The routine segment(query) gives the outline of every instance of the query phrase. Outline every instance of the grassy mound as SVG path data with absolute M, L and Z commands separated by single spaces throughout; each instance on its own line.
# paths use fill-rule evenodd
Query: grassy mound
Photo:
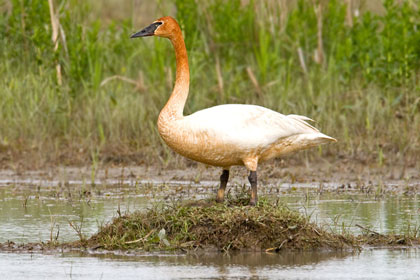
M 285 249 L 300 250 L 353 248 L 359 246 L 353 236 L 348 236 L 331 233 L 310 222 L 309 218 L 305 217 L 281 204 L 273 203 L 263 200 L 255 207 L 244 206 L 244 200 L 236 200 L 225 204 L 203 203 L 167 205 L 152 208 L 146 211 L 139 211 L 114 218 L 112 222 L 104 227 L 96 234 L 86 241 L 88 247 L 110 249 L 131 249 L 140 248 L 145 250 L 162 249 L 178 249 L 213 248 L 217 250 L 260 250 L 277 251 Z

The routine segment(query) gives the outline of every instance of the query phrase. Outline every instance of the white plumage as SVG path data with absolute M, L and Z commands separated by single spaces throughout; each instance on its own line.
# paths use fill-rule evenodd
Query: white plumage
M 196 132 L 205 131 L 213 135 L 224 142 L 238 146 L 238 149 L 251 149 L 262 148 L 272 144 L 282 139 L 292 136 L 301 135 L 310 139 L 320 138 L 326 140 L 333 140 L 334 139 L 321 133 L 306 121 L 313 121 L 305 116 L 293 115 L 284 115 L 275 111 L 260 106 L 241 104 L 227 104 L 213 107 L 198 111 L 188 116 L 183 119 L 184 125 L 189 127 Z

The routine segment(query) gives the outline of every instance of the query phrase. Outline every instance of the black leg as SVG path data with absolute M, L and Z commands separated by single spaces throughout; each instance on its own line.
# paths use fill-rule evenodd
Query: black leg
M 254 206 L 256 205 L 258 200 L 257 189 L 257 172 L 255 171 L 251 171 L 249 176 L 248 177 L 249 181 L 251 185 L 251 194 L 250 205 Z
M 224 195 L 228 180 L 229 176 L 229 170 L 223 170 L 223 172 L 221 176 L 220 177 L 220 187 L 218 191 L 216 201 L 219 202 L 219 203 L 224 201 Z

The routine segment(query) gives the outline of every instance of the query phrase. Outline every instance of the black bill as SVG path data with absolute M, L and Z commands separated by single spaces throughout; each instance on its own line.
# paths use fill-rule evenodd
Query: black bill
M 156 22 L 148 26 L 142 30 L 130 36 L 130 38 L 144 37 L 149 36 L 153 36 L 155 31 L 162 23 L 163 22 Z

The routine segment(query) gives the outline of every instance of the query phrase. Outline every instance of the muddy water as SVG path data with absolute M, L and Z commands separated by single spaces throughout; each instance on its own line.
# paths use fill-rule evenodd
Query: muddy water
M 7 274 L 7 279 L 23 279 L 31 275 L 31 279 L 108 279 L 116 277 L 126 279 L 229 278 L 251 277 L 255 278 L 320 279 L 393 279 L 402 277 L 406 279 L 420 279 L 420 251 L 416 249 L 384 250 L 366 250 L 357 254 L 335 253 L 318 253 L 272 254 L 198 255 L 146 254 L 142 256 L 87 255 L 76 253 L 54 254 L 50 255 L 30 254 L 0 253 L 0 277 Z M 69 241 L 78 239 L 76 232 L 69 224 L 82 226 L 82 232 L 87 236 L 97 231 L 98 227 L 120 213 L 141 209 L 149 206 L 153 201 L 169 200 L 183 198 L 196 199 L 215 195 L 215 183 L 199 184 L 191 184 L 183 182 L 161 183 L 136 182 L 127 184 L 123 182 L 105 185 L 68 184 L 18 183 L 0 183 L 0 242 L 11 240 L 18 242 L 36 242 L 54 239 L 61 241 Z M 360 231 L 359 225 L 382 233 L 393 232 L 400 232 L 420 226 L 420 198 L 417 194 L 407 195 L 397 195 L 383 194 L 378 190 L 365 193 L 351 189 L 333 188 L 321 192 L 319 188 L 295 185 L 286 187 L 261 189 L 270 196 L 277 197 L 290 207 L 311 216 L 312 221 L 330 226 L 334 231 L 349 230 L 356 233 Z

